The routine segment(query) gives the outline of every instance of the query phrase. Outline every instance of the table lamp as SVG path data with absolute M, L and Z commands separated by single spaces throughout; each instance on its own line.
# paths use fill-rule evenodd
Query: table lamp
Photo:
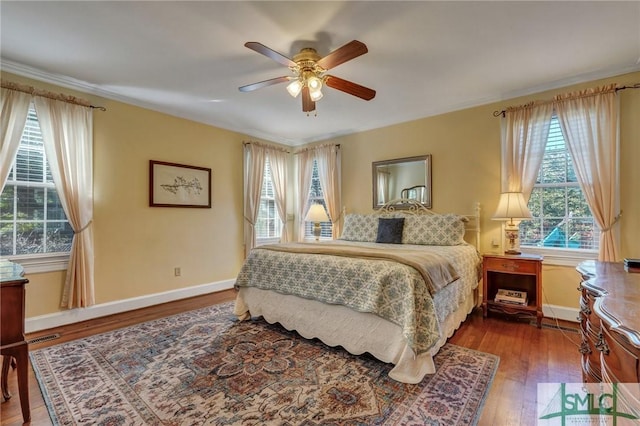
M 330 220 L 327 214 L 323 205 L 319 204 L 312 204 L 308 211 L 304 221 L 313 222 L 314 226 L 313 228 L 313 232 L 316 241 L 318 241 L 321 233 L 321 222 L 327 222 Z
M 527 220 L 533 218 L 529 210 L 521 192 L 505 192 L 500 195 L 498 207 L 492 218 L 494 220 L 502 220 L 507 221 L 505 225 L 505 238 L 508 243 L 507 249 L 503 252 L 506 254 L 522 254 L 519 250 L 519 243 L 517 243 L 519 233 L 519 229 L 518 225 L 521 220 Z

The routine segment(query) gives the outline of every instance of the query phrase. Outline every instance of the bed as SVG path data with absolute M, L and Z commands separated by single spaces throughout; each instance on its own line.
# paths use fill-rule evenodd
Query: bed
M 371 214 L 345 214 L 343 233 L 339 239 L 326 242 L 273 244 L 254 248 L 245 261 L 238 275 L 235 286 L 238 291 L 233 312 L 242 320 L 262 316 L 268 323 L 278 323 L 306 338 L 317 338 L 329 346 L 341 346 L 350 353 L 358 355 L 367 352 L 381 361 L 395 365 L 388 374 L 392 379 L 406 383 L 419 383 L 425 375 L 435 373 L 433 357 L 477 304 L 477 291 L 480 274 L 479 237 L 479 206 L 473 215 L 436 214 L 412 200 L 394 200 Z

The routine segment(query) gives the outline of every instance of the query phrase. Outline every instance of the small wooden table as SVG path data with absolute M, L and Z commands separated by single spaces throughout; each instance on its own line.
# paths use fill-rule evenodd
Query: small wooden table
M 541 294 L 542 285 L 541 281 L 542 256 L 525 254 L 518 255 L 483 255 L 483 316 L 487 317 L 488 310 L 510 315 L 535 317 L 539 329 L 543 318 Z M 499 289 L 523 291 L 527 294 L 528 298 L 526 305 L 504 303 L 494 300 Z
M 2 376 L 0 380 L 0 386 L 5 399 L 12 397 L 8 391 L 7 375 L 11 363 L 17 362 L 18 387 L 22 413 L 24 422 L 30 422 L 30 411 L 28 385 L 28 370 L 29 366 L 28 351 L 28 344 L 25 339 L 24 332 L 25 304 L 25 285 L 29 281 L 23 277 L 24 271 L 20 265 L 6 260 L 0 260 L 0 302 L 1 306 L 0 319 L 0 353 L 3 357 L 2 370 Z

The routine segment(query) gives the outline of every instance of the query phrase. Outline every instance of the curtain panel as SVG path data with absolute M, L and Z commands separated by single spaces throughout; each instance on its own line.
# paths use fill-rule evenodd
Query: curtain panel
M 321 145 L 315 149 L 315 155 L 317 163 L 319 179 L 322 187 L 324 198 L 329 216 L 332 224 L 332 238 L 335 239 L 341 234 L 341 227 L 340 225 L 341 215 L 341 152 L 340 147 L 334 144 Z
M 17 153 L 26 122 L 29 106 L 32 98 L 32 94 L 1 88 L 1 114 L 0 119 L 1 123 L 0 170 L 0 193 L 2 192 L 10 171 L 11 166 Z
M 79 307 L 87 307 L 95 304 L 94 289 L 94 247 L 92 222 L 93 218 L 93 115 L 90 107 L 72 104 L 35 95 L 34 102 L 43 137 L 44 146 L 57 192 L 68 220 L 74 232 L 70 254 L 70 258 L 60 307 L 69 309 Z
M 549 132 L 550 123 L 553 111 L 553 105 L 549 103 L 539 104 L 533 104 L 527 105 L 521 108 L 507 109 L 501 125 L 502 149 L 501 192 L 523 192 L 524 198 L 528 201 L 535 184 L 536 178 L 542 162 Z
M 619 101 L 615 84 L 608 86 L 557 96 L 554 103 L 559 121 L 575 166 L 576 176 L 593 216 L 601 230 L 598 260 L 603 261 L 616 261 L 620 259 L 618 233 L 614 231 L 619 215 L 619 176 L 617 168 L 619 161 Z
M 602 261 L 617 261 L 619 257 L 619 240 L 615 225 L 620 217 L 619 210 L 619 176 L 617 168 L 619 161 L 619 101 L 616 91 L 616 84 L 608 86 L 556 96 L 552 102 L 540 102 L 506 110 L 502 124 L 502 192 L 522 192 L 528 202 L 541 164 L 548 135 L 551 116 L 555 110 L 570 153 L 573 159 L 578 182 L 593 216 L 601 230 L 598 259 Z
M 378 203 L 381 204 L 385 204 L 390 201 L 389 196 L 389 179 L 390 175 L 389 172 L 379 170 L 376 175 L 377 177 L 377 184 L 376 189 L 377 187 Z
M 245 259 L 256 244 L 255 225 L 259 212 L 261 193 L 262 188 L 266 155 L 264 147 L 254 143 L 248 143 L 244 145 L 244 236 Z
M 298 220 L 298 241 L 303 241 L 305 237 L 305 223 L 304 219 L 307 212 L 307 207 L 309 203 L 310 196 L 309 192 L 311 187 L 313 166 L 314 156 L 315 152 L 310 149 L 297 153 L 298 175 L 298 210 L 297 214 Z
M 286 189 L 288 174 L 287 166 L 288 162 L 288 153 L 283 150 L 275 148 L 266 148 L 266 151 L 270 166 L 271 176 L 274 192 L 275 202 L 279 217 L 282 223 L 282 234 L 281 232 L 280 242 L 288 242 L 290 239 L 288 233 L 286 219 L 286 208 L 287 204 Z

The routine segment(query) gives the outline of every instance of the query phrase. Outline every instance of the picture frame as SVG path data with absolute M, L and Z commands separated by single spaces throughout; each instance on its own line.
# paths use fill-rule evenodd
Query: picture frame
M 149 207 L 156 207 L 211 208 L 211 169 L 207 168 L 161 161 L 149 160 Z

